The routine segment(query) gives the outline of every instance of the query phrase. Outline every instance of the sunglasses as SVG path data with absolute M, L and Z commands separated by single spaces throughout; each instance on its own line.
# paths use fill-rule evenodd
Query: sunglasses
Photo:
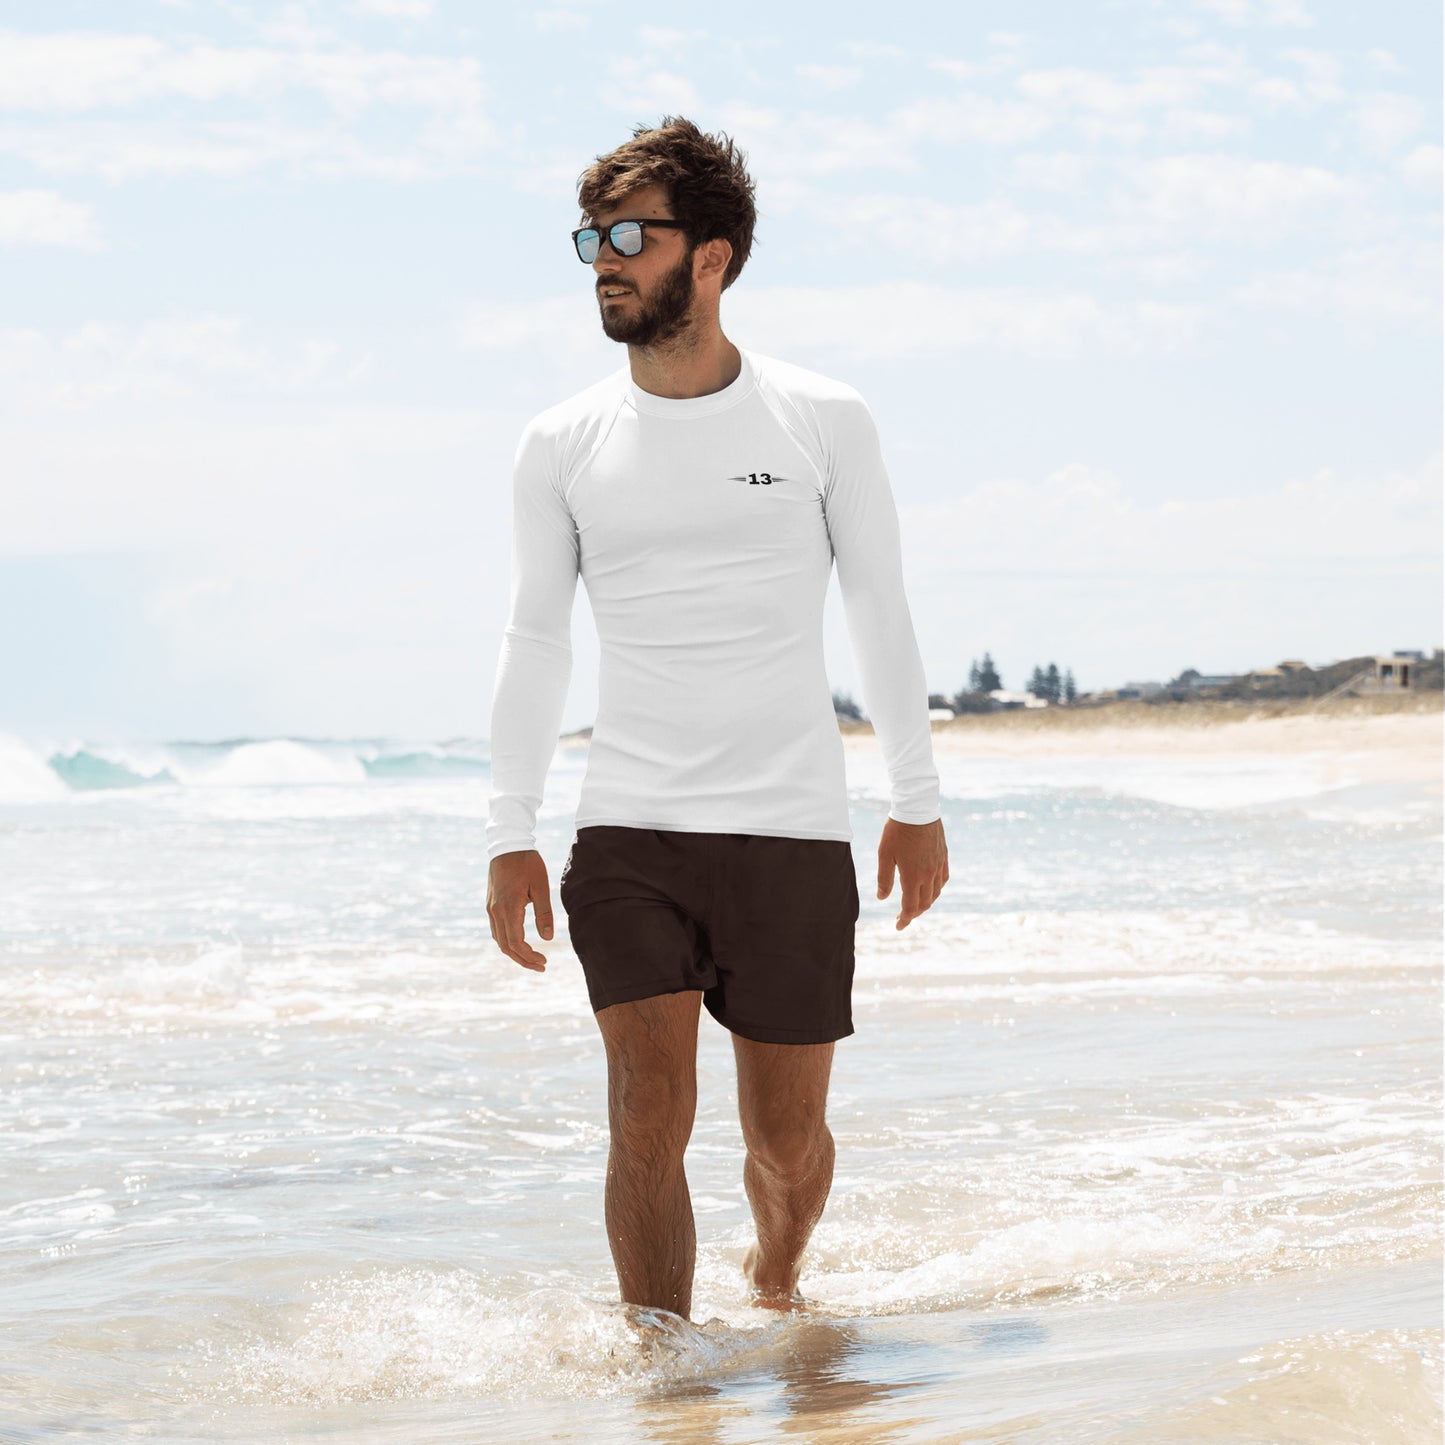
M 672 220 L 648 219 L 644 220 L 622 220 L 615 222 L 607 229 L 606 234 L 615 252 L 622 256 L 638 255 L 643 248 L 645 227 L 656 227 L 683 230 L 683 224 Z M 585 227 L 571 232 L 579 259 L 585 264 L 590 264 L 596 260 L 600 251 L 603 232 L 597 227 Z

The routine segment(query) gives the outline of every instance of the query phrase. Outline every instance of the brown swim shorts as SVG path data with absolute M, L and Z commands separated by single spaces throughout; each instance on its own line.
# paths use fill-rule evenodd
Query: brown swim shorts
M 592 1008 L 690 989 L 701 989 L 706 1010 L 730 1031 L 755 1041 L 823 1044 L 852 1034 L 851 991 L 854 969 L 854 931 L 860 905 L 850 843 L 840 840 L 664 830 L 593 824 L 578 829 L 559 881 L 559 896 L 566 913 L 572 945 L 582 964 Z

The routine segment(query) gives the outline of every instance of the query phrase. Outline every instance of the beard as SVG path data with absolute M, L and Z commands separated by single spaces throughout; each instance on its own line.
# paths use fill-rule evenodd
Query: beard
M 638 347 L 648 347 L 668 343 L 691 326 L 690 312 L 695 290 L 692 272 L 692 249 L 689 249 L 676 266 L 664 274 L 646 299 L 637 291 L 633 291 L 635 305 L 625 309 L 625 302 L 610 307 L 598 296 L 604 333 L 610 340 Z

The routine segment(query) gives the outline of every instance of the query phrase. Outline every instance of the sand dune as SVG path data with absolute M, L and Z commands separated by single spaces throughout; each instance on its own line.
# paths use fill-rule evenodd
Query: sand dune
M 1171 706 L 1128 703 L 1088 709 L 1045 709 L 962 717 L 933 725 L 935 755 L 994 757 L 1186 756 L 1217 755 L 1323 754 L 1339 760 L 1341 772 L 1361 781 L 1415 781 L 1440 785 L 1445 748 L 1440 693 L 1409 699 L 1345 699 L 1322 708 L 1305 704 L 1274 704 L 1256 708 L 1201 704 Z M 844 740 L 847 748 L 877 748 L 876 740 L 869 726 L 845 725 Z

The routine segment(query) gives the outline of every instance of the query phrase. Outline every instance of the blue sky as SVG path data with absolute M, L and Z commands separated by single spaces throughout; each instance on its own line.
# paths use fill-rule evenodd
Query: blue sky
M 900 512 L 910 599 L 931 690 L 954 692 L 986 648 L 1011 687 L 1053 660 L 1084 688 L 1441 643 L 1441 35 L 1439 6 L 1283 0 L 1116 0 L 1112 3 L 667 7 L 462 5 L 443 0 L 329 0 L 271 5 L 175 0 L 0 3 L 0 731 L 96 739 L 296 734 L 484 735 L 508 593 L 510 463 L 526 419 L 626 361 L 600 333 L 588 272 L 570 251 L 577 174 L 641 123 L 679 112 L 738 141 L 758 181 L 758 243 L 721 316 L 734 342 L 850 381 L 873 407 Z M 591 722 L 596 702 L 596 641 L 579 586 L 567 728 Z M 835 580 L 826 617 L 833 685 L 859 695 Z

